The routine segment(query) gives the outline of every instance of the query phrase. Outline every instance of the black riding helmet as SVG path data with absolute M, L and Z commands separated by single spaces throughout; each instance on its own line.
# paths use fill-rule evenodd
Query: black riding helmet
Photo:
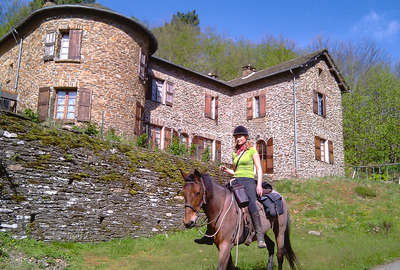
M 238 135 L 243 135 L 248 136 L 248 130 L 243 126 L 238 126 L 234 129 L 233 134 L 233 136 Z

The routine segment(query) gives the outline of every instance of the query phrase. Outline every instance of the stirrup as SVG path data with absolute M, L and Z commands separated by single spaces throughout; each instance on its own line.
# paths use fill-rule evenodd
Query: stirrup
M 196 239 L 193 241 L 198 244 L 202 244 L 213 245 L 214 241 L 212 237 L 203 236 L 202 238 Z

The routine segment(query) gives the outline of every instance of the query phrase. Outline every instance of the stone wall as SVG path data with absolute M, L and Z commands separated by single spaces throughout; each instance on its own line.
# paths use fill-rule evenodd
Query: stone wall
M 29 139 L 26 133 L 16 133 L 14 129 L 25 129 L 38 128 L 20 125 L 13 127 L 5 122 L 1 113 L 0 121 L 4 129 L 0 131 L 0 231 L 8 232 L 19 238 L 30 237 L 46 240 L 98 241 L 127 236 L 138 237 L 183 228 L 184 202 L 180 192 L 182 186 L 181 182 L 169 180 L 153 169 L 144 167 L 140 161 L 133 168 L 131 160 L 117 148 L 101 146 L 102 150 L 90 150 L 84 147 L 63 149 L 58 146 L 47 145 L 44 141 Z M 166 157 L 172 161 L 177 157 Z M 157 155 L 153 151 L 147 155 Z M 71 135 L 67 136 L 82 136 L 72 133 Z M 44 136 L 43 140 L 50 138 Z M 180 164 L 185 164 L 184 159 Z

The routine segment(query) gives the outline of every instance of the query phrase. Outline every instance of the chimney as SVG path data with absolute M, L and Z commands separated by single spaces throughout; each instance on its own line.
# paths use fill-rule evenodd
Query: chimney
M 44 0 L 44 4 L 43 7 L 47 7 L 56 5 L 55 0 Z
M 248 65 L 242 66 L 242 77 L 245 77 L 252 73 L 254 73 L 256 71 L 255 67 L 250 64 L 246 64 Z
M 218 78 L 218 75 L 215 73 L 210 72 L 210 73 L 207 74 L 208 76 L 216 79 Z

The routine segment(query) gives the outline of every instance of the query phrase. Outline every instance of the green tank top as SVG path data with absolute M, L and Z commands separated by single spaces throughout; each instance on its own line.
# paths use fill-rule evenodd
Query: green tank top
M 252 156 L 258 151 L 253 147 L 251 147 L 251 148 L 245 151 L 239 161 L 239 164 L 236 165 L 239 156 L 238 156 L 235 151 L 232 156 L 233 160 L 233 164 L 237 166 L 234 175 L 235 178 L 240 177 L 254 178 L 255 177 L 254 166 L 254 162 Z

